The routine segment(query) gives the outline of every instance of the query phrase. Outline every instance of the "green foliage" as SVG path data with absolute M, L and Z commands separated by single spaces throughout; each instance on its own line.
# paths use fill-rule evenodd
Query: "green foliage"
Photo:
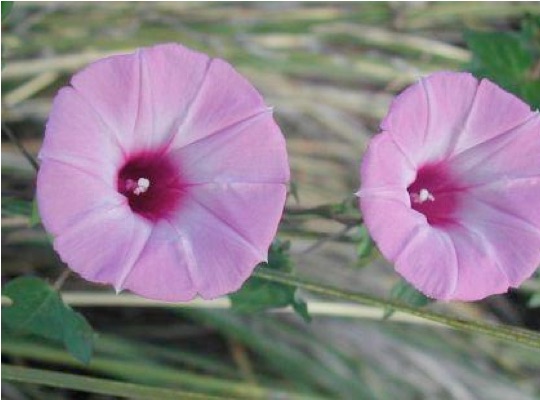
M 357 254 L 359 261 L 365 260 L 365 259 L 369 258 L 373 251 L 375 247 L 375 243 L 370 236 L 364 224 L 357 228 L 357 235 L 359 239 L 359 242 L 357 246 Z
M 1 4 L 1 21 L 3 22 L 9 15 L 12 9 L 14 1 L 2 1 Z
M 390 294 L 390 298 L 395 301 L 398 301 L 407 305 L 417 307 L 421 307 L 425 306 L 431 302 L 431 300 L 412 286 L 405 281 L 400 279 L 392 288 Z M 390 317 L 394 313 L 393 309 L 389 307 L 385 311 L 383 318 L 386 319 Z
M 290 305 L 305 321 L 309 322 L 311 318 L 308 312 L 307 305 L 302 299 L 298 298 L 296 287 L 270 281 L 253 276 L 247 280 L 240 290 L 230 295 L 231 304 L 233 309 L 237 311 L 246 313 L 257 312 L 269 309 L 286 307 Z M 268 264 L 264 268 L 290 273 L 293 269 L 293 264 L 288 253 L 290 246 L 288 241 L 282 242 L 276 239 L 269 250 Z
M 2 326 L 16 334 L 35 335 L 51 340 L 63 343 L 67 350 L 77 359 L 86 364 L 90 361 L 93 347 L 93 332 L 91 327 L 83 316 L 73 310 L 63 302 L 57 291 L 52 288 L 40 279 L 33 277 L 19 277 L 9 282 L 3 289 L 3 295 L 10 298 L 13 304 L 3 310 Z
M 9 216 L 20 216 L 29 217 L 31 214 L 31 206 L 30 202 L 13 197 L 9 196 L 2 197 L 2 215 Z
M 540 308 L 540 293 L 534 293 L 530 298 L 527 304 L 528 307 L 531 308 Z
M 289 195 L 291 195 L 294 199 L 296 203 L 297 204 L 301 203 L 300 202 L 298 190 L 298 185 L 295 181 L 291 181 L 289 185 Z
M 524 21 L 520 32 L 486 32 L 466 31 L 465 39 L 473 54 L 473 58 L 469 68 L 477 77 L 484 77 L 491 80 L 520 97 L 536 109 L 540 108 L 540 16 L 527 16 Z
M 32 227 L 36 226 L 41 223 L 41 218 L 39 212 L 37 201 L 37 197 L 36 199 L 35 197 L 32 203 L 32 206 L 29 224 L 31 228 Z

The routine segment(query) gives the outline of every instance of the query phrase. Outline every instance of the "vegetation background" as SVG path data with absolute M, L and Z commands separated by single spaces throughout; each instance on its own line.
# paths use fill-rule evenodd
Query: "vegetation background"
M 429 71 L 479 69 L 464 38 L 469 31 L 496 31 L 517 36 L 528 14 L 540 15 L 539 3 L 487 2 L 441 3 L 233 2 L 16 2 L 8 18 L 2 24 L 2 124 L 34 157 L 39 150 L 52 98 L 76 70 L 100 57 L 162 42 L 177 42 L 229 61 L 250 79 L 271 105 L 287 139 L 296 198 L 291 194 L 279 234 L 281 241 L 291 240 L 290 257 L 298 275 L 346 289 L 388 297 L 399 278 L 379 256 L 361 227 L 347 222 L 357 217 L 352 195 L 357 189 L 360 158 L 369 138 L 376 132 L 394 94 Z M 228 309 L 228 300 L 167 307 L 130 296 L 111 296 L 113 289 L 95 286 L 71 274 L 61 286 L 65 301 L 85 316 L 94 329 L 94 355 L 86 366 L 53 341 L 2 332 L 3 376 L 15 365 L 62 373 L 2 382 L 2 399 L 109 399 L 117 396 L 150 399 L 185 398 L 300 399 L 398 399 L 515 400 L 540 398 L 540 352 L 475 334 L 460 333 L 400 314 L 383 321 L 381 309 L 334 303 L 299 290 L 295 295 L 307 301 L 313 318 L 309 324 L 288 308 L 277 312 L 244 313 Z M 2 135 L 2 284 L 22 275 L 34 275 L 55 282 L 65 269 L 36 219 L 33 203 L 36 173 L 15 143 Z M 465 318 L 495 321 L 539 331 L 540 313 L 529 301 L 533 293 L 540 293 L 540 279 L 537 275 L 519 290 L 472 304 L 432 304 L 428 307 Z M 487 59 L 515 61 L 512 48 L 507 54 L 486 44 Z M 538 75 L 530 77 L 526 87 L 538 87 Z

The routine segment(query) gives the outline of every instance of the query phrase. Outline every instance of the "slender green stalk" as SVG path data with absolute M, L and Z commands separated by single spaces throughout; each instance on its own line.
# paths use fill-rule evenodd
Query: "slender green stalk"
M 346 226 L 350 226 L 362 224 L 362 217 L 358 212 L 356 206 L 347 209 L 346 202 L 355 202 L 355 197 L 345 199 L 343 203 L 339 204 L 326 204 L 309 208 L 290 206 L 286 208 L 284 214 L 286 219 L 292 219 L 308 217 L 315 217 L 325 219 L 333 220 Z
M 149 386 L 97 378 L 83 376 L 72 374 L 2 364 L 1 367 L 2 379 L 6 380 L 30 383 L 60 388 L 127 398 L 174 400 L 182 399 L 187 400 L 223 400 L 227 398 L 212 396 L 191 392 Z
M 540 334 L 532 331 L 495 324 L 483 322 L 473 321 L 450 317 L 442 314 L 409 306 L 396 302 L 361 293 L 352 292 L 337 288 L 318 284 L 289 274 L 271 270 L 264 268 L 260 268 L 254 272 L 257 277 L 271 281 L 298 287 L 315 293 L 363 304 L 384 308 L 389 308 L 445 325 L 458 330 L 467 332 L 480 333 L 502 340 L 514 343 L 518 343 L 526 346 L 540 349 Z
M 322 399 L 282 389 L 250 384 L 231 379 L 216 378 L 211 376 L 190 372 L 177 368 L 145 362 L 136 362 L 98 355 L 94 356 L 88 366 L 84 367 L 66 352 L 48 345 L 13 338 L 8 340 L 2 339 L 2 354 L 14 357 L 20 357 L 56 365 L 70 366 L 82 369 L 87 372 L 105 374 L 120 379 L 141 381 L 154 384 L 180 386 L 189 390 L 194 390 L 211 394 L 226 395 L 231 398 L 255 400 L 273 398 L 285 398 L 291 400 L 311 400 Z M 147 399 L 162 398 L 158 396 L 148 396 Z

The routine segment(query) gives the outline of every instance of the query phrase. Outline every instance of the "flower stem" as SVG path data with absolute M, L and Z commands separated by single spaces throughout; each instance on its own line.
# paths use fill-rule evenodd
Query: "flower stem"
M 319 284 L 285 273 L 272 270 L 263 267 L 257 269 L 254 274 L 258 277 L 267 280 L 301 288 L 317 294 L 324 295 L 362 304 L 383 308 L 389 308 L 445 325 L 454 329 L 466 332 L 481 333 L 494 338 L 514 343 L 519 343 L 526 346 L 540 349 L 540 334 L 528 330 L 490 323 L 474 321 L 451 317 L 435 312 L 424 310 L 409 306 L 393 301 L 366 294 L 348 291 L 334 287 Z
M 39 168 L 39 165 L 35 158 L 28 152 L 10 128 L 6 125 L 2 123 L 2 132 L 4 132 L 12 143 L 16 146 L 32 167 L 37 172 Z
M 67 268 L 65 268 L 63 272 L 61 274 L 56 280 L 53 285 L 53 288 L 57 291 L 59 291 L 62 287 L 66 280 L 67 280 L 71 273 L 71 270 Z
M 305 208 L 293 206 L 286 207 L 284 214 L 286 218 L 295 218 L 307 216 L 313 216 L 325 219 L 333 220 L 348 226 L 360 224 L 362 223 L 362 218 L 355 207 L 349 207 L 355 199 L 349 197 L 339 204 L 325 204 L 309 208 Z

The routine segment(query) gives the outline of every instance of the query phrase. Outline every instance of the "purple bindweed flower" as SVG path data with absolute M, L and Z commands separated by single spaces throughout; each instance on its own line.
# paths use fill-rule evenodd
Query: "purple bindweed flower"
M 493 294 L 506 292 L 509 287 L 516 287 L 531 275 L 540 263 L 540 115 L 519 99 L 485 79 L 480 82 L 468 73 L 440 72 L 420 80 L 396 97 L 388 114 L 381 124 L 382 132 L 373 138 L 365 154 L 361 169 L 360 205 L 366 225 L 383 255 L 394 263 L 397 271 L 409 282 L 429 297 L 444 300 L 477 300 Z
M 37 196 L 44 226 L 54 237 L 54 248 L 68 265 L 86 279 L 101 283 L 112 283 L 117 290 L 128 289 L 145 297 L 169 301 L 191 300 L 198 292 L 203 298 L 213 298 L 237 290 L 259 262 L 266 260 L 268 248 L 276 232 L 285 201 L 289 169 L 284 139 L 268 108 L 255 88 L 227 63 L 175 44 L 165 44 L 139 50 L 134 54 L 114 56 L 95 62 L 72 77 L 71 86 L 61 89 L 54 101 L 40 155 L 41 163 L 37 185 Z

